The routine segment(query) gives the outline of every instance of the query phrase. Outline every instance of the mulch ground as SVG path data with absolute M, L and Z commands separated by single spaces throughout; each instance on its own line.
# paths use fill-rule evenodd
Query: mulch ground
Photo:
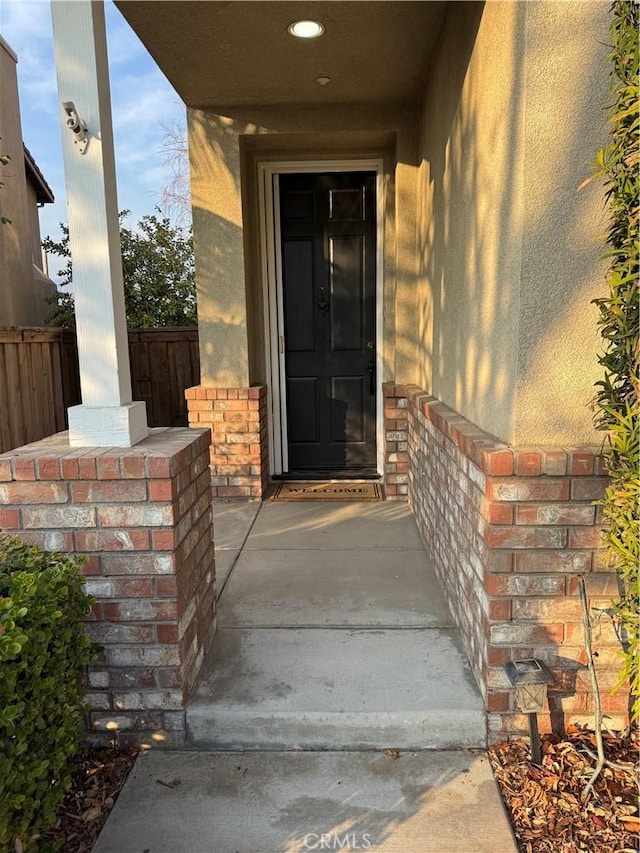
M 138 755 L 137 750 L 125 750 L 114 747 L 84 747 L 79 755 L 72 785 L 58 812 L 58 825 L 43 837 L 50 841 L 62 842 L 61 853 L 90 853 Z
M 620 734 L 604 733 L 604 752 L 609 764 L 605 765 L 587 798 L 583 800 L 583 792 L 595 768 L 597 758 L 595 734 L 590 730 L 571 727 L 564 739 L 550 733 L 542 736 L 542 762 L 540 766 L 532 764 L 528 745 L 521 741 L 507 742 L 491 749 L 489 756 L 521 853 L 638 853 L 640 821 L 638 813 L 639 792 L 637 780 L 640 740 L 637 731 Z

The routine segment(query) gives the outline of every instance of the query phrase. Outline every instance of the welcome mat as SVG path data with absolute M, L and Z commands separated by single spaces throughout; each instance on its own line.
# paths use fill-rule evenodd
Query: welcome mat
M 378 501 L 383 499 L 383 491 L 381 485 L 375 482 L 364 482 L 342 481 L 328 482 L 306 481 L 284 481 L 279 483 L 271 497 L 273 501 Z

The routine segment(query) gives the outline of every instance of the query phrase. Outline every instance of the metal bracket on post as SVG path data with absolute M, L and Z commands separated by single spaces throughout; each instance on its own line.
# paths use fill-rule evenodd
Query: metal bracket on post
M 86 124 L 83 119 L 79 116 L 73 101 L 61 102 L 66 115 L 65 122 L 66 127 L 74 134 L 74 142 L 80 154 L 84 154 L 88 144 L 88 137 Z

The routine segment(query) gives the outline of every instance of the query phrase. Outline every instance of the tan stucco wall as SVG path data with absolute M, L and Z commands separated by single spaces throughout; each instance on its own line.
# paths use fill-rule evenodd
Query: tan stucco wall
M 420 284 L 418 291 L 419 336 L 422 342 L 418 384 L 491 433 L 512 435 L 514 427 L 515 365 L 517 350 L 522 209 L 522 75 L 524 3 L 488 3 L 483 12 L 481 3 L 456 3 L 449 6 L 423 107 L 421 134 L 420 201 Z
M 247 349 L 247 314 L 244 279 L 243 227 L 240 182 L 240 159 L 238 130 L 233 120 L 215 116 L 206 116 L 198 111 L 188 111 L 189 142 L 194 241 L 196 260 L 196 277 L 200 339 L 201 381 L 203 385 L 225 387 L 240 387 L 249 385 Z
M 55 291 L 55 285 L 34 264 L 35 242 L 39 240 L 39 226 L 37 219 L 36 195 L 26 179 L 19 107 L 15 53 L 0 37 L 0 152 L 11 156 L 10 162 L 0 169 L 0 180 L 4 185 L 0 190 L 0 214 L 8 218 L 11 222 L 0 226 L 0 327 L 42 325 L 52 308 L 45 303 L 45 298 Z
M 602 187 L 595 182 L 578 191 L 598 148 L 606 141 L 608 2 L 577 0 L 565 2 L 451 2 L 431 61 L 422 105 L 351 105 L 246 107 L 188 111 L 203 383 L 228 387 L 265 381 L 261 262 L 258 241 L 257 162 L 262 159 L 335 159 L 378 155 L 385 158 L 384 379 L 417 383 L 487 431 L 511 443 L 589 443 L 597 440 L 589 404 L 599 371 L 596 359 L 598 339 L 591 299 L 603 290 L 602 235 L 606 229 Z
M 603 293 L 606 264 L 602 259 L 607 222 L 603 185 L 596 180 L 581 190 L 577 189 L 592 172 L 596 151 L 607 142 L 606 106 L 611 103 L 608 54 L 610 13 L 608 2 L 571 1 L 527 3 L 525 152 L 524 169 L 525 214 L 520 299 L 521 304 L 516 399 L 516 436 L 519 443 L 600 442 L 602 437 L 593 430 L 591 403 L 595 383 L 602 375 L 595 356 L 600 348 L 595 308 L 590 301 Z
M 582 443 L 597 440 L 588 405 L 598 373 L 596 361 L 597 336 L 591 299 L 603 288 L 602 235 L 604 229 L 602 188 L 594 184 L 578 192 L 598 148 L 606 139 L 604 108 L 607 101 L 608 71 L 606 60 L 607 2 L 489 2 L 481 4 L 450 4 L 423 104 L 419 185 L 420 272 L 417 305 L 421 346 L 419 383 L 486 430 L 512 443 Z
M 217 386 L 241 386 L 253 381 L 265 382 L 261 265 L 258 240 L 257 169 L 258 161 L 383 158 L 385 165 L 385 287 L 384 350 L 385 380 L 415 365 L 417 342 L 413 336 L 397 333 L 403 321 L 410 322 L 415 286 L 415 181 L 417 134 L 416 114 L 414 109 L 392 105 L 336 105 L 309 107 L 259 107 L 225 108 L 223 115 L 214 110 L 188 110 L 188 115 L 199 316 L 202 383 Z M 401 234 L 396 233 L 396 222 L 401 223 Z
M 27 283 L 31 277 L 31 246 L 27 192 L 17 86 L 16 57 L 6 43 L 0 40 L 0 149 L 11 157 L 10 163 L 0 169 L 4 186 L 0 189 L 0 214 L 10 219 L 10 223 L 0 226 L 0 327 L 24 324 L 24 316 L 29 307 L 25 304 L 28 291 Z

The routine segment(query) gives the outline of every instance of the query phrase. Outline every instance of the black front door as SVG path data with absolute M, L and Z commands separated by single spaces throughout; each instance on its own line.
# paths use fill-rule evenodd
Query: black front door
M 290 472 L 375 473 L 376 465 L 376 298 L 376 210 L 374 173 L 282 174 L 279 179 L 283 290 L 288 452 Z

